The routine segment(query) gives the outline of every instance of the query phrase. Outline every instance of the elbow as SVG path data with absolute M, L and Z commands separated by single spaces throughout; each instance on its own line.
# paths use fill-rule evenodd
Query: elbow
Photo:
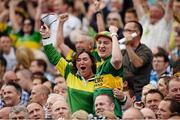
M 122 60 L 120 59 L 115 59 L 111 61 L 111 63 L 116 70 L 121 68 L 122 64 Z

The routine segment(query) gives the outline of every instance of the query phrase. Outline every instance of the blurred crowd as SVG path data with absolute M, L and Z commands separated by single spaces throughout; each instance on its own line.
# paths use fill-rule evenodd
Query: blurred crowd
M 134 119 L 180 119 L 180 11 L 180 0 L 0 0 L 0 119 L 20 119 L 71 120 L 116 120 L 121 119 L 125 120 Z

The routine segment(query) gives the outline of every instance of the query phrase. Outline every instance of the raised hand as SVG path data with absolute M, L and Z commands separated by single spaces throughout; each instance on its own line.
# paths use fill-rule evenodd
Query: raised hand
M 64 23 L 68 18 L 68 13 L 64 13 L 60 15 L 59 14 L 59 19 L 60 23 Z
M 50 31 L 47 25 L 43 24 L 45 25 L 41 25 L 40 30 L 39 30 L 41 35 L 43 39 L 46 39 L 50 37 Z
M 111 34 L 113 33 L 117 33 L 118 29 L 116 26 L 111 26 L 110 25 L 109 30 Z
M 121 90 L 117 88 L 113 89 L 114 98 L 115 97 L 119 99 L 119 100 L 123 100 L 125 96 L 122 90 Z

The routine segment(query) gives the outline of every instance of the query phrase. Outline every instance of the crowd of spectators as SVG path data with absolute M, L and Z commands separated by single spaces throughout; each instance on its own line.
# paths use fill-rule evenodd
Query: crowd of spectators
M 180 119 L 180 11 L 180 0 L 0 0 L 0 119 L 27 119 L 64 120 L 115 120 L 121 119 L 125 120 L 134 119 Z

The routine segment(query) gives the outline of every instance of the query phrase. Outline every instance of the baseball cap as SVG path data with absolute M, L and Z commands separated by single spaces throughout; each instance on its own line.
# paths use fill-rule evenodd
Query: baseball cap
M 111 33 L 107 31 L 101 31 L 103 32 L 99 32 L 95 37 L 96 42 L 97 41 L 99 37 L 105 37 L 110 39 L 111 40 L 112 40 Z

